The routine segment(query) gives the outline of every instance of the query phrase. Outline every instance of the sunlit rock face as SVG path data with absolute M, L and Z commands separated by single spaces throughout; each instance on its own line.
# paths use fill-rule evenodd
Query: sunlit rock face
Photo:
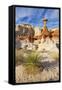
M 59 43 L 59 28 L 55 28 L 51 29 L 50 33 L 51 35 L 52 40 L 56 43 Z
M 50 51 L 57 51 L 58 53 L 58 48 L 57 48 L 55 43 L 51 40 L 50 40 L 49 36 L 46 40 L 42 39 L 41 42 L 38 47 L 39 47 L 38 50 L 39 51 L 45 50 Z
M 33 36 L 40 36 L 41 34 L 41 29 L 40 31 L 39 27 L 34 27 L 35 35 Z
M 45 39 L 47 37 L 49 37 L 49 32 L 47 27 L 46 26 L 42 28 L 41 32 L 41 36 Z

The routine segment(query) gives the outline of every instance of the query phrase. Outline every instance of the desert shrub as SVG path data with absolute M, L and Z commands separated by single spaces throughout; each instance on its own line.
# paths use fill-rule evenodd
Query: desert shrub
M 38 66 L 40 66 L 40 65 L 39 61 L 40 57 L 38 53 L 34 51 L 32 52 L 31 53 L 27 55 L 26 59 L 26 63 L 24 64 L 25 70 L 28 74 L 35 74 L 39 72 L 40 72 L 40 68 L 43 68 Z
M 26 63 L 31 64 L 35 64 L 39 62 L 40 57 L 38 53 L 33 51 L 31 53 L 27 55 L 26 59 Z
M 28 64 L 29 63 L 26 64 L 25 62 L 24 68 L 25 66 L 25 71 L 28 75 L 31 74 L 29 75 L 34 75 L 38 73 L 40 73 L 40 68 L 36 65 L 32 63 Z

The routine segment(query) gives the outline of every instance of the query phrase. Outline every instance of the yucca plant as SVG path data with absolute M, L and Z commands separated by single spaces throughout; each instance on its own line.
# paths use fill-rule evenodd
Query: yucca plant
M 30 64 L 34 64 L 38 63 L 40 58 L 39 54 L 35 52 L 31 52 L 31 53 L 27 55 L 26 59 L 26 63 Z
M 38 66 L 40 65 L 39 62 L 40 57 L 38 53 L 36 52 L 31 52 L 31 53 L 27 55 L 25 65 L 24 63 L 25 68 L 25 72 L 26 70 L 28 74 L 35 74 L 39 72 L 40 70 L 40 68 Z M 42 68 L 42 67 L 41 66 L 41 68 Z

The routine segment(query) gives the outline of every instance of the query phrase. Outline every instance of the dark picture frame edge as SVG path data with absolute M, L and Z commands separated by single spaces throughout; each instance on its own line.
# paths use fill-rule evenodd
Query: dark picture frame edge
M 9 5 L 8 11 L 9 17 L 8 21 L 9 19 L 9 27 L 8 36 L 9 40 L 8 38 L 8 45 L 9 43 L 8 47 L 9 45 L 8 50 L 9 56 L 8 57 L 9 61 L 8 59 L 8 83 L 14 85 L 19 85 L 23 84 L 21 85 L 30 84 L 38 84 L 43 83 L 41 84 L 46 83 L 54 83 L 61 82 L 61 30 L 60 32 L 61 28 L 61 8 L 57 7 L 50 7 L 36 6 L 31 6 L 27 5 L 29 6 L 23 5 L 11 5 L 10 7 Z M 57 81 L 48 81 L 36 82 L 32 82 L 20 83 L 16 83 L 15 76 L 15 9 L 16 7 L 20 7 L 33 8 L 40 8 L 53 9 L 59 9 L 59 80 Z

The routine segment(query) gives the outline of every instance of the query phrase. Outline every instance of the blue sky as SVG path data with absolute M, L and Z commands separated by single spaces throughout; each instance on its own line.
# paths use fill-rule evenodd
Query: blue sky
M 48 28 L 60 27 L 59 26 L 59 10 L 57 9 L 51 9 L 39 8 L 41 9 L 37 8 L 32 8 L 20 7 L 16 7 L 16 24 L 30 24 L 34 26 L 37 26 L 42 27 L 43 25 L 43 21 L 42 20 L 43 18 L 47 18 L 48 20 L 47 24 Z

